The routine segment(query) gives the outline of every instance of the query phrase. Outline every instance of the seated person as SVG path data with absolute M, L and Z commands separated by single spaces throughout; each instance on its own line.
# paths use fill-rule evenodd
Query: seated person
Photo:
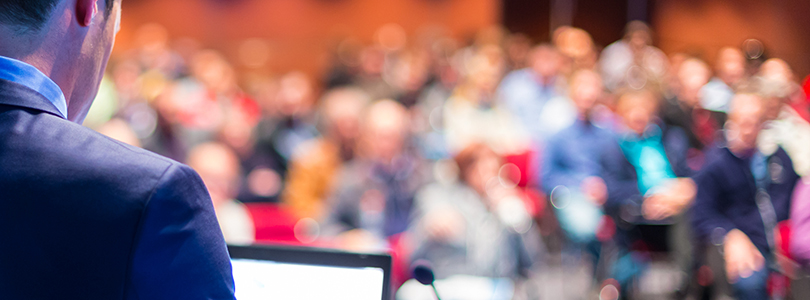
M 554 212 L 566 237 L 575 247 L 574 251 L 584 248 L 591 257 L 594 268 L 597 264 L 600 246 L 597 236 L 597 230 L 604 217 L 601 206 L 608 197 L 601 165 L 605 149 L 616 146 L 613 132 L 597 126 L 591 120 L 593 109 L 602 94 L 603 88 L 601 78 L 596 72 L 589 70 L 582 70 L 574 73 L 570 85 L 570 97 L 577 110 L 577 119 L 574 124 L 554 135 L 549 139 L 542 152 L 543 158 L 541 183 L 544 190 L 550 197 Z
M 319 116 L 321 136 L 300 146 L 297 153 L 290 162 L 287 177 L 287 183 L 283 192 L 283 202 L 297 218 L 311 218 L 319 222 L 328 215 L 325 201 L 334 184 L 337 179 L 337 175 L 342 165 L 353 158 L 357 137 L 359 133 L 359 123 L 362 112 L 368 102 L 367 97 L 362 91 L 352 88 L 340 88 L 327 92 L 321 102 L 321 110 Z
M 732 47 L 725 47 L 718 51 L 715 68 L 715 76 L 705 85 L 701 88 L 700 97 L 701 107 L 713 111 L 728 112 L 729 104 L 736 90 L 747 80 L 745 71 L 746 65 L 746 61 L 744 53 L 738 48 Z
M 695 202 L 690 212 L 695 233 L 705 245 L 720 245 L 727 278 L 737 299 L 769 299 L 766 288 L 769 271 L 767 263 L 773 261 L 772 245 L 776 223 L 788 219 L 790 207 L 790 198 L 798 179 L 791 160 L 784 150 L 780 148 L 770 155 L 765 155 L 758 151 L 756 141 L 763 125 L 764 112 L 763 101 L 759 96 L 748 94 L 738 94 L 732 99 L 726 131 L 727 147 L 715 149 L 719 152 L 695 178 L 698 190 Z M 719 269 L 714 274 L 723 274 Z
M 648 90 L 626 92 L 618 98 L 617 111 L 622 123 L 617 133 L 618 147 L 610 148 L 605 160 L 608 198 L 604 208 L 617 224 L 617 230 L 614 240 L 619 252 L 618 260 L 613 263 L 613 274 L 624 292 L 628 292 L 632 281 L 646 266 L 647 258 L 648 251 L 669 253 L 685 274 L 690 274 L 692 264 L 690 260 L 691 250 L 688 244 L 690 237 L 683 234 L 689 232 L 681 217 L 693 200 L 696 190 L 694 182 L 689 177 L 691 171 L 686 162 L 686 155 L 689 144 L 687 136 L 680 127 L 666 127 L 656 116 L 659 101 L 656 94 Z
M 531 52 L 528 59 L 529 67 L 511 72 L 504 77 L 499 86 L 497 92 L 498 99 L 523 128 L 527 130 L 533 142 L 543 141 L 561 129 L 569 126 L 575 117 L 575 111 L 573 107 L 565 96 L 565 81 L 560 73 L 561 55 L 553 46 L 544 44 L 535 47 Z
M 755 77 L 759 94 L 764 99 L 764 124 L 758 138 L 758 150 L 767 155 L 774 153 L 778 147 L 784 149 L 791 158 L 795 171 L 802 177 L 810 176 L 810 124 L 805 120 L 790 106 L 791 96 L 791 81 L 772 77 Z
M 623 38 L 609 45 L 602 50 L 599 60 L 599 67 L 608 90 L 615 92 L 638 83 L 638 76 L 633 76 L 640 72 L 646 74 L 647 81 L 658 83 L 663 82 L 668 66 L 667 56 L 659 49 L 653 45 L 653 33 L 647 24 L 641 21 L 636 20 L 628 23 L 625 28 L 625 33 Z M 633 72 L 633 67 L 641 68 L 637 72 Z
M 255 239 L 255 229 L 251 216 L 243 204 L 234 199 L 238 193 L 241 172 L 238 157 L 230 148 L 218 143 L 204 143 L 193 148 L 189 153 L 187 161 L 188 165 L 197 171 L 202 179 L 211 197 L 217 218 L 227 244 L 252 244 Z
M 702 61 L 696 58 L 688 58 L 681 63 L 677 72 L 677 86 L 676 93 L 671 97 L 666 99 L 661 106 L 660 113 L 663 122 L 668 126 L 680 127 L 688 137 L 690 149 L 687 155 L 689 164 L 692 170 L 699 170 L 705 161 L 703 149 L 713 145 L 726 118 L 725 113 L 705 109 L 700 106 L 700 90 L 708 81 L 711 75 L 709 67 Z
M 527 230 L 533 227 L 533 222 L 513 186 L 499 184 L 499 170 L 503 164 L 501 158 L 488 147 L 482 144 L 472 144 L 456 155 L 455 160 L 459 168 L 459 181 L 451 183 L 435 183 L 422 188 L 416 197 L 413 223 L 408 230 L 408 236 L 413 248 L 411 261 L 425 260 L 430 262 L 438 279 L 445 279 L 454 275 L 467 275 L 494 278 L 507 278 L 514 279 L 526 275 L 538 251 L 539 245 L 523 238 L 520 232 L 534 233 L 536 237 L 538 232 Z
M 338 246 L 353 250 L 378 250 L 387 248 L 390 241 L 408 228 L 415 193 L 423 184 L 425 177 L 421 161 L 407 151 L 408 121 L 407 110 L 400 104 L 391 100 L 381 100 L 371 105 L 365 113 L 361 127 L 357 156 L 345 165 L 338 175 L 334 191 L 331 193 L 329 215 L 323 232 L 328 237 L 335 237 Z
M 655 117 L 659 103 L 656 94 L 647 90 L 627 92 L 620 97 L 617 104 L 617 112 L 623 122 L 623 128 L 619 129 L 617 136 L 621 156 L 606 156 L 608 160 L 609 179 L 608 186 L 609 196 L 605 205 L 607 211 L 621 220 L 630 223 L 655 223 L 681 213 L 691 202 L 695 193 L 694 182 L 688 178 L 690 170 L 686 163 L 686 153 L 689 146 L 687 137 L 681 127 L 667 127 Z
M 522 153 L 529 149 L 530 145 L 529 135 L 516 118 L 504 107 L 498 98 L 497 85 L 502 76 L 503 63 L 501 59 L 503 52 L 495 46 L 487 46 L 476 52 L 469 62 L 468 73 L 443 106 L 443 118 L 444 138 L 450 153 L 456 153 L 473 143 L 484 142 L 501 155 L 517 154 Z
M 277 203 L 281 202 L 283 189 L 287 184 L 287 177 L 293 155 L 301 146 L 317 137 L 318 133 L 315 124 L 315 94 L 311 80 L 304 74 L 300 72 L 291 72 L 281 77 L 276 91 L 263 102 L 263 117 L 256 126 L 251 128 L 253 132 L 249 139 L 252 146 L 246 153 L 242 153 L 243 167 L 246 179 L 239 194 L 241 200 L 245 202 L 264 202 Z

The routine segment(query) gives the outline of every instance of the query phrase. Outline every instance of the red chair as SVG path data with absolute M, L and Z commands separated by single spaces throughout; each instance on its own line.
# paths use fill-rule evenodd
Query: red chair
M 505 169 L 508 174 L 501 174 L 501 176 L 506 176 L 516 183 L 519 188 L 522 192 L 523 200 L 527 210 L 531 215 L 537 218 L 543 215 L 546 205 L 545 197 L 542 192 L 538 191 L 535 187 L 537 182 L 538 171 L 533 162 L 540 158 L 538 151 L 528 150 L 522 153 L 504 156 L 505 162 L 515 167 L 513 170 Z
M 247 203 L 246 206 L 253 220 L 255 231 L 255 238 L 257 243 L 273 243 L 300 244 L 302 243 L 296 238 L 294 229 L 298 219 L 278 205 L 270 203 Z

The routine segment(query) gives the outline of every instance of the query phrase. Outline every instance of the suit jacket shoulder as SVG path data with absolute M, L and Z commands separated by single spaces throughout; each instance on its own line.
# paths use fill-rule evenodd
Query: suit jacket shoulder
M 233 285 L 225 246 L 205 188 L 196 173 L 187 166 L 144 150 L 115 141 L 89 129 L 36 109 L 0 105 L 0 231 L 0 272 L 0 294 L 13 299 L 63 298 L 102 299 L 232 299 Z M 174 275 L 182 279 L 167 280 L 162 284 L 144 280 L 144 276 L 155 276 L 162 273 Z M 186 270 L 188 259 L 196 259 L 196 266 Z M 178 297 L 176 290 L 196 291 Z M 41 289 L 41 282 L 48 282 L 51 288 Z M 193 275 L 192 271 L 207 272 Z
M 45 113 L 33 113 L 22 110 L 11 110 L 0 113 L 0 161 L 7 176 L 13 174 L 19 184 L 12 188 L 20 190 L 33 188 L 28 184 L 37 184 L 37 189 L 44 192 L 52 188 L 76 190 L 76 193 L 87 193 L 88 189 L 102 189 L 114 192 L 118 199 L 122 197 L 145 202 L 149 195 L 143 193 L 150 185 L 154 188 L 162 175 L 172 165 L 178 163 L 150 152 L 121 143 L 82 126 Z M 62 195 L 70 195 L 63 190 Z

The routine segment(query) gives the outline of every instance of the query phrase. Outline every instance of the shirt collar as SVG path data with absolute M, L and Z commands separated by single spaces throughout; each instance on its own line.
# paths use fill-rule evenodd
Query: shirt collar
M 60 87 L 43 73 L 33 66 L 24 62 L 11 58 L 0 56 L 0 79 L 10 81 L 32 89 L 46 98 L 55 106 L 63 118 L 67 119 L 67 105 L 65 97 Z

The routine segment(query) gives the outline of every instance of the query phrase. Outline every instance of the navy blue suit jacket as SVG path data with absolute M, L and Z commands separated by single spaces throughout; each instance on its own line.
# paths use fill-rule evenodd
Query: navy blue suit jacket
M 751 158 L 743 158 L 735 156 L 727 147 L 713 149 L 715 159 L 707 164 L 695 177 L 698 189 L 695 201 L 690 211 L 691 222 L 697 236 L 703 243 L 720 243 L 727 232 L 737 229 L 745 233 L 760 252 L 767 255 L 772 253 L 768 244 L 765 225 L 756 200 L 758 187 L 751 168 Z M 790 215 L 791 196 L 799 178 L 794 169 L 791 159 L 781 147 L 767 159 L 770 182 L 765 188 L 768 194 L 777 222 L 787 220 Z
M 233 299 L 233 281 L 228 253 L 207 192 L 198 175 L 187 166 L 149 152 L 113 140 L 63 118 L 48 100 L 35 91 L 17 83 L 0 80 L 0 299 Z

